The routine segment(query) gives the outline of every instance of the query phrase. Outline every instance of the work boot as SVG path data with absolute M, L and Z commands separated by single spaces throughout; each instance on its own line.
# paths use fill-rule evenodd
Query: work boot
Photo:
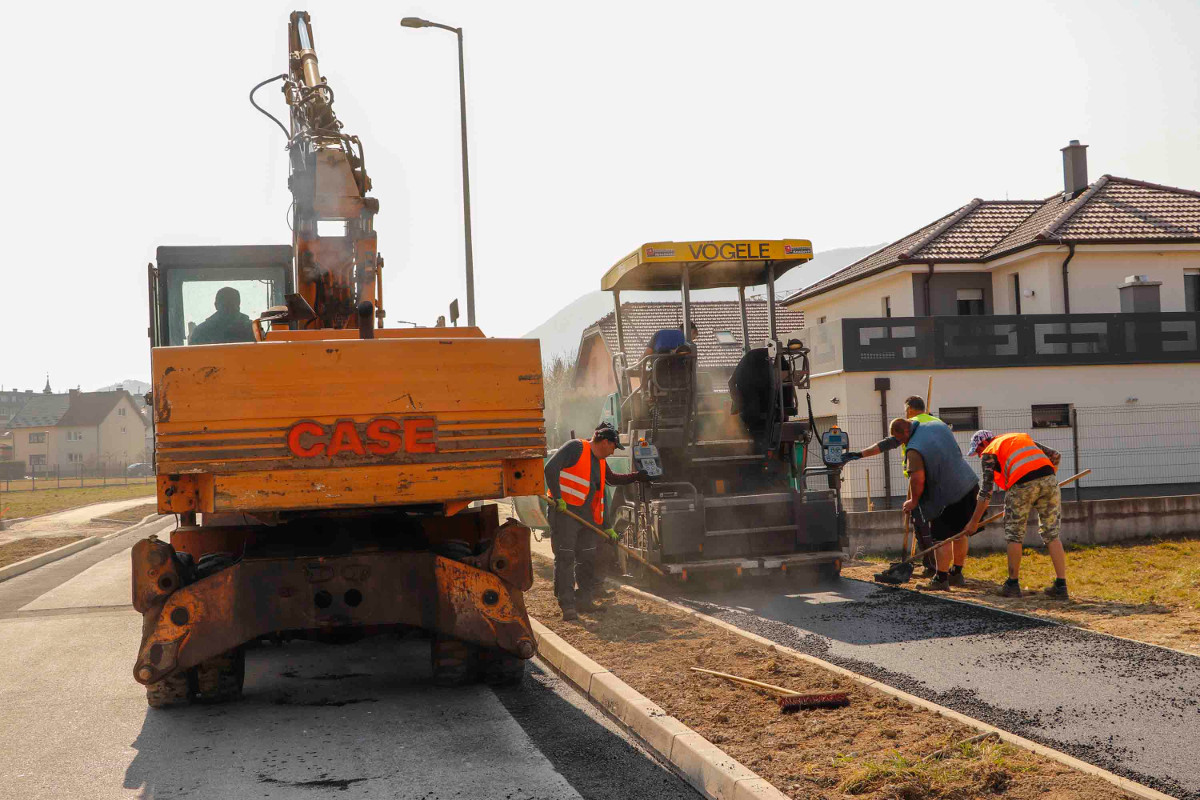
M 948 582 L 951 587 L 961 587 L 965 586 L 965 578 L 961 569 L 952 569 L 948 575 Z
M 1056 580 L 1053 584 L 1044 589 L 1044 594 L 1050 598 L 1066 600 L 1069 599 L 1069 595 L 1065 580 Z
M 997 592 L 998 595 L 1004 597 L 1013 597 L 1018 598 L 1022 596 L 1022 592 L 1018 580 L 1008 579 Z
M 563 621 L 574 621 L 578 619 L 578 613 L 575 607 L 564 607 L 561 609 L 562 613 L 562 617 Z
M 587 613 L 603 613 L 607 611 L 607 607 L 597 604 L 590 599 L 583 600 L 581 599 L 577 599 L 577 608 L 580 612 Z
M 919 577 L 924 578 L 932 578 L 936 576 L 936 568 L 933 568 L 926 566 Z
M 935 577 L 921 587 L 924 591 L 950 591 L 950 583 L 948 574 L 936 574 Z

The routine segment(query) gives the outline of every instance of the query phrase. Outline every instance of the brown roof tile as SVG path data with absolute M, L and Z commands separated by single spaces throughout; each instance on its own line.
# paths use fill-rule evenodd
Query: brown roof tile
M 987 261 L 1038 243 L 1075 242 L 1200 241 L 1200 192 L 1105 175 L 1072 200 L 1058 194 L 1041 201 L 982 201 L 977 199 L 946 216 L 787 298 L 784 302 L 791 304 L 875 273 L 906 263 Z
M 692 302 L 691 307 L 692 318 L 699 330 L 698 355 L 700 368 L 734 367 L 742 355 L 741 341 L 742 337 L 739 307 L 736 301 Z M 646 303 L 622 303 L 622 325 L 628 354 L 640 356 L 655 332 L 661 329 L 679 327 L 682 319 L 681 303 L 675 302 L 650 302 Z M 747 301 L 748 325 L 752 347 L 766 340 L 768 332 L 767 305 L 765 301 Z M 585 339 L 598 327 L 610 354 L 618 351 L 614 313 L 609 313 L 584 332 Z M 780 334 L 801 329 L 803 325 L 803 313 L 777 305 L 777 330 Z M 729 331 L 738 343 L 731 345 L 720 345 L 716 340 L 717 331 Z

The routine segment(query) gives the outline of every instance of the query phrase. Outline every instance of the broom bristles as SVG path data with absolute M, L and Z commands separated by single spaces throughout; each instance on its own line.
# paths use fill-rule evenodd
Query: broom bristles
M 820 708 L 837 708 L 849 705 L 849 698 L 847 693 L 838 692 L 836 693 L 814 693 L 782 696 L 778 698 L 779 706 L 784 713 L 788 713 L 803 709 Z

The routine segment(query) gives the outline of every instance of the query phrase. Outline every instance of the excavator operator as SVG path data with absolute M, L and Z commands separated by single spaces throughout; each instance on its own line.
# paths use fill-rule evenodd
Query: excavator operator
M 252 325 L 249 317 L 240 311 L 240 294 L 234 287 L 226 286 L 218 290 L 215 297 L 215 313 L 195 327 L 189 338 L 189 345 L 251 342 L 255 341 Z

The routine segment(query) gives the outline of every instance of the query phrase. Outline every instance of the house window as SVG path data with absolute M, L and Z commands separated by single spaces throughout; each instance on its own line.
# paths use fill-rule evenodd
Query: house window
M 731 331 L 725 330 L 716 331 L 715 336 L 718 344 L 727 346 L 732 345 L 737 345 L 738 341 Z
M 1021 306 L 1021 294 L 1019 274 L 1014 273 L 1012 277 L 1014 313 L 1018 315 L 1022 313 Z
M 83 459 L 82 454 L 78 453 L 67 453 L 67 461 L 70 463 L 82 463 Z
M 957 306 L 957 314 L 961 316 L 976 315 L 982 315 L 985 313 L 984 308 L 984 297 L 982 289 L 958 289 L 956 292 Z
M 937 416 L 955 431 L 967 431 L 972 432 L 979 429 L 979 407 L 949 407 L 939 409 Z
M 121 428 L 121 433 L 124 434 L 126 433 L 126 428 L 127 427 L 123 426 Z
M 892 317 L 892 310 L 890 300 L 890 296 L 884 296 L 881 301 L 882 313 L 883 317 L 888 318 Z
M 29 466 L 34 467 L 44 467 L 46 464 L 46 455 L 42 454 L 38 454 L 36 455 L 29 455 L 28 460 Z
M 38 433 L 30 433 L 28 436 L 28 440 L 29 444 L 44 444 L 47 440 L 47 434 L 43 431 Z
M 66 437 L 68 441 L 83 441 L 84 436 L 82 431 L 68 431 Z
M 826 321 L 826 317 L 824 316 L 820 316 L 818 320 L 818 324 L 824 324 Z
M 1184 269 L 1184 276 L 1185 300 L 1185 310 L 1190 312 L 1200 311 L 1200 269 Z
M 1048 405 L 1033 405 L 1031 409 L 1032 415 L 1032 425 L 1033 429 L 1044 428 L 1061 428 L 1070 427 L 1070 404 L 1052 404 Z
M 123 407 L 119 407 L 117 411 L 118 416 L 124 417 L 126 414 L 126 409 Z

